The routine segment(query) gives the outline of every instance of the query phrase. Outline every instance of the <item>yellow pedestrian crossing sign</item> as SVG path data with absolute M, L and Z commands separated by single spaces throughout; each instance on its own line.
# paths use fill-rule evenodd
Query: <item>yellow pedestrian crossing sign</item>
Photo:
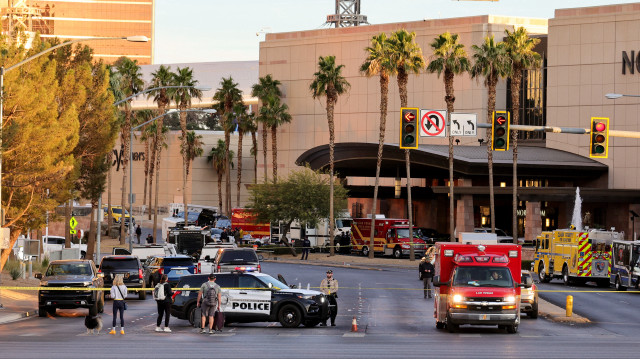
M 77 234 L 77 230 L 73 229 L 71 231 L 70 229 L 70 234 Z
M 78 224 L 77 219 L 76 221 L 75 217 L 71 217 L 69 224 L 72 230 L 74 230 Z M 75 231 L 73 231 L 72 234 L 75 234 Z

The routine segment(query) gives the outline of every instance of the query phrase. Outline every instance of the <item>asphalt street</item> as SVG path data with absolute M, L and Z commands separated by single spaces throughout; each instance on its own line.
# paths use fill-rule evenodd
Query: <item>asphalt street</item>
M 231 324 L 222 334 L 201 335 L 184 320 L 171 319 L 172 333 L 155 333 L 156 306 L 153 300 L 140 301 L 131 297 L 126 315 L 126 336 L 106 334 L 111 321 L 111 301 L 107 302 L 106 310 L 102 317 L 106 325 L 100 335 L 87 335 L 82 320 L 87 310 L 59 310 L 56 317 L 29 319 L 0 326 L 0 357 L 5 358 L 36 358 L 115 357 L 158 358 L 163 357 L 280 358 L 285 357 L 332 358 L 442 357 L 480 357 L 507 358 L 518 357 L 565 358 L 637 357 L 640 346 L 637 342 L 640 296 L 632 293 L 599 295 L 585 292 L 589 287 L 575 288 L 576 311 L 595 320 L 592 324 L 575 325 L 556 323 L 543 319 L 523 319 L 518 334 L 508 334 L 491 327 L 462 327 L 459 333 L 452 334 L 435 328 L 432 300 L 425 300 L 415 270 L 394 268 L 377 271 L 333 267 L 334 277 L 340 281 L 338 327 L 325 327 L 286 329 L 275 323 Z M 326 267 L 264 262 L 263 271 L 274 276 L 282 274 L 290 284 L 317 287 L 325 275 Z M 567 293 L 546 293 L 542 295 L 554 301 Z M 351 333 L 351 323 L 354 316 L 358 319 L 359 332 Z M 593 317 L 588 305 L 597 305 L 598 315 Z M 565 288 L 558 284 L 551 283 L 540 288 Z M 619 319 L 603 320 L 609 315 L 622 315 Z M 611 298 L 620 298 L 628 303 L 610 302 Z

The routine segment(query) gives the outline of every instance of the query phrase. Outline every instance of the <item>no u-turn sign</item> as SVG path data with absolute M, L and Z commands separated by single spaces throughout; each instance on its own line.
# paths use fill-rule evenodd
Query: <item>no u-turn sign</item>
M 446 137 L 446 126 L 447 110 L 434 110 L 420 109 L 420 137 Z

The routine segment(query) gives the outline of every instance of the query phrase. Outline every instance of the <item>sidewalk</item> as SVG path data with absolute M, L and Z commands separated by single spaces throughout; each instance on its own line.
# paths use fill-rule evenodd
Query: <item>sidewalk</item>
M 37 315 L 37 291 L 33 290 L 24 290 L 0 289 L 0 303 L 3 307 L 0 311 L 0 324 L 12 322 L 23 318 Z M 6 273 L 2 273 L 0 284 L 5 287 L 37 287 L 39 284 L 39 279 L 31 278 L 12 280 L 10 276 Z

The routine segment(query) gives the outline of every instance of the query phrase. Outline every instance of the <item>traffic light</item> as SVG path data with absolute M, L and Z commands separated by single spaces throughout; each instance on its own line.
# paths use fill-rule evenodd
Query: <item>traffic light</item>
M 492 150 L 497 151 L 507 151 L 509 148 L 509 140 L 510 134 L 509 130 L 510 118 L 510 113 L 507 111 L 493 111 L 492 132 Z
M 609 118 L 601 118 L 591 117 L 591 132 L 590 155 L 591 158 L 608 158 Z
M 400 148 L 405 149 L 418 149 L 418 108 L 401 108 L 400 133 Z

